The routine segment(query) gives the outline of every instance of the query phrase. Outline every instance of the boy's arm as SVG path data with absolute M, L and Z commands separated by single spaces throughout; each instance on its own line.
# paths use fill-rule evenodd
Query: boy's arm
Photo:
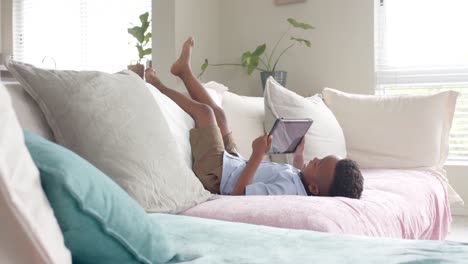
M 253 152 L 246 166 L 239 177 L 235 187 L 231 195 L 245 195 L 245 192 L 246 186 L 251 184 L 256 171 L 263 158 L 263 156 L 256 155 Z
M 258 138 L 253 141 L 252 145 L 253 151 L 251 156 L 246 166 L 239 177 L 237 182 L 231 195 L 245 195 L 246 186 L 251 184 L 253 180 L 255 173 L 263 159 L 264 155 L 268 152 L 271 147 L 272 137 L 267 135 Z
M 296 149 L 296 150 L 293 155 L 293 166 L 298 169 L 301 170 L 303 169 L 304 165 L 304 153 L 305 137 L 304 137 L 301 142 Z

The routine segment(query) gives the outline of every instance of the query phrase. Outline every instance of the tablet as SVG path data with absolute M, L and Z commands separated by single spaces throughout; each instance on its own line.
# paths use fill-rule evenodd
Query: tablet
M 273 135 L 272 146 L 268 154 L 280 154 L 293 153 L 311 126 L 314 120 L 308 119 L 290 119 L 278 118 L 272 128 L 269 135 Z

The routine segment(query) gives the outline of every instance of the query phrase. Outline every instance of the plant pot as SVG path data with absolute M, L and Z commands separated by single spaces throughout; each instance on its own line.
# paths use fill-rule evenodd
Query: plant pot
M 265 89 L 266 81 L 267 80 L 269 76 L 271 76 L 279 83 L 283 86 L 286 87 L 287 73 L 286 71 L 275 71 L 273 72 L 260 72 L 263 90 Z
M 137 64 L 133 65 L 129 65 L 127 66 L 128 70 L 130 70 L 134 72 L 138 75 L 143 79 L 144 79 L 144 74 L 145 66 L 142 64 Z

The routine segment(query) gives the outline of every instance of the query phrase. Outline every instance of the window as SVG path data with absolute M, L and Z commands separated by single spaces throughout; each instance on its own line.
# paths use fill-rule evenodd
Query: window
M 450 142 L 449 161 L 468 161 L 468 34 L 464 33 L 468 24 L 468 17 L 465 12 L 468 8 L 468 0 L 381 0 L 376 12 L 376 71 L 377 89 L 376 94 L 404 94 L 431 93 L 451 89 L 460 93 L 457 103 L 455 116 L 450 136 Z
M 60 69 L 89 70 L 97 70 L 111 72 L 115 72 L 123 69 L 134 60 L 138 60 L 138 54 L 132 38 L 127 32 L 132 23 L 139 24 L 139 15 L 145 12 L 151 13 L 151 0 L 101 0 L 97 1 L 87 0 L 13 0 L 14 31 L 13 58 L 17 60 L 41 66 Z

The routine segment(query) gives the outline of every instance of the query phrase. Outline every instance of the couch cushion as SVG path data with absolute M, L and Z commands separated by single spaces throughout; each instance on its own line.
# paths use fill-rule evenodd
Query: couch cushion
M 0 262 L 5 263 L 71 263 L 70 251 L 65 247 L 63 237 L 51 207 L 40 185 L 39 174 L 24 143 L 23 134 L 12 107 L 10 98 L 4 87 L 0 85 L 0 220 Z
M 56 142 L 50 127 L 47 123 L 43 114 L 34 100 L 24 89 L 19 82 L 4 84 L 11 97 L 12 103 L 20 124 L 23 128 L 35 133 L 51 141 Z M 189 116 L 171 100 L 166 96 L 162 94 L 151 84 L 147 83 L 148 88 L 160 106 L 168 123 L 172 133 L 178 143 L 177 146 L 182 154 L 185 161 L 188 167 L 192 168 L 192 158 L 189 140 L 189 130 L 194 127 L 194 120 Z M 227 88 L 221 84 L 211 81 L 204 85 L 212 99 L 222 108 L 222 97 Z M 185 91 L 184 94 L 189 95 Z
M 225 92 L 223 96 L 223 106 L 230 129 L 231 128 L 233 136 L 238 148 L 239 153 L 246 158 L 249 158 L 252 152 L 252 143 L 254 139 L 264 134 L 263 120 L 265 115 L 263 101 L 263 97 L 256 97 L 240 96 L 230 92 Z
M 327 87 L 323 92 L 324 100 L 333 112 L 343 129 L 347 144 L 347 149 L 349 158 L 356 160 L 362 168 L 412 168 L 427 167 L 442 168 L 447 158 L 448 152 L 448 140 L 458 94 L 457 92 L 450 91 L 429 95 L 378 96 L 370 95 L 360 95 L 341 92 Z
M 39 107 L 32 97 L 25 91 L 21 84 L 16 82 L 17 83 L 8 83 L 4 84 L 11 97 L 12 103 L 20 124 L 22 128 L 26 129 L 35 133 L 49 140 L 54 141 L 54 138 L 51 130 L 45 119 L 44 115 L 39 108 Z
M 264 225 L 290 229 L 299 229 L 365 236 L 390 237 L 410 239 L 431 239 L 444 240 L 450 228 L 451 217 L 445 184 L 440 179 L 440 175 L 438 171 L 408 170 L 361 170 L 365 181 L 365 188 L 360 199 L 354 199 L 343 197 L 296 196 L 298 195 L 282 196 L 222 196 L 218 199 L 201 204 L 182 213 L 184 215 L 260 225 Z
M 160 107 L 161 111 L 168 123 L 169 128 L 174 138 L 177 143 L 174 147 L 178 149 L 178 150 L 181 155 L 181 159 L 185 162 L 185 166 L 188 168 L 192 168 L 192 159 L 191 148 L 189 138 L 189 132 L 195 125 L 194 120 L 186 113 L 174 102 L 170 98 L 163 94 L 156 88 L 150 84 L 147 84 L 149 90 L 153 96 L 155 100 Z
M 186 167 L 181 157 L 181 153 L 174 147 L 177 143 L 172 135 L 160 108 L 151 95 L 144 81 L 132 72 L 126 71 L 114 74 L 95 72 L 58 71 L 41 69 L 11 61 L 7 66 L 14 76 L 37 102 L 53 132 L 57 142 L 80 155 L 107 174 L 135 199 L 148 212 L 177 212 L 188 208 L 209 199 L 212 195 L 205 190 L 190 168 Z
M 263 97 L 258 97 L 242 96 L 229 92 L 229 89 L 224 85 L 212 81 L 203 85 L 210 90 L 216 91 L 218 96 L 214 96 L 212 92 L 212 97 L 216 98 L 219 96 L 222 98 L 221 105 L 224 111 L 230 128 L 238 150 L 243 157 L 249 158 L 252 151 L 251 145 L 253 140 L 264 133 L 263 122 L 265 113 L 264 110 Z M 269 156 L 265 156 L 264 160 L 269 160 Z
M 214 81 L 211 81 L 203 85 L 215 103 L 222 107 L 226 115 L 229 126 L 232 130 L 234 139 L 241 155 L 248 158 L 252 152 L 251 148 L 251 144 L 254 139 L 264 133 L 263 123 L 264 115 L 264 111 L 263 98 L 257 97 L 240 96 L 233 93 L 229 92 L 227 87 Z M 183 158 L 188 166 L 192 167 L 192 158 L 189 137 L 189 130 L 194 127 L 194 120 L 188 115 L 170 99 L 152 86 L 148 85 L 152 94 L 160 106 L 172 132 L 177 141 L 177 146 L 182 153 Z M 182 92 L 188 96 L 188 93 Z M 266 155 L 265 159 L 269 159 Z
M 305 137 L 305 144 L 304 157 L 306 161 L 317 157 L 322 158 L 328 155 L 337 155 L 344 158 L 347 157 L 345 140 L 342 129 L 339 124 L 334 115 L 325 104 L 320 96 L 317 95 L 305 98 L 283 87 L 271 77 L 267 81 L 265 89 L 265 132 L 269 132 L 277 118 L 311 118 L 314 122 Z M 290 155 L 273 155 L 272 160 L 278 162 L 288 163 L 292 164 L 293 161 Z
M 39 169 L 43 188 L 53 208 L 64 236 L 66 245 L 72 253 L 74 263 L 163 263 L 171 259 L 175 253 L 169 246 L 162 231 L 157 222 L 151 221 L 143 209 L 117 185 L 104 174 L 79 156 L 68 150 L 44 139 L 30 132 L 25 131 L 25 141 L 33 159 Z
M 192 168 L 192 155 L 189 137 L 189 131 L 196 126 L 193 119 L 173 101 L 170 98 L 163 94 L 151 84 L 147 83 L 148 88 L 151 93 L 158 104 L 168 124 L 172 134 L 177 143 L 176 146 L 181 154 L 182 159 L 188 168 Z M 208 93 L 215 102 L 216 103 L 221 106 L 222 95 L 218 91 L 206 86 L 213 87 L 220 84 L 213 82 L 209 82 L 205 87 Z M 186 96 L 190 96 L 187 92 L 183 92 Z

